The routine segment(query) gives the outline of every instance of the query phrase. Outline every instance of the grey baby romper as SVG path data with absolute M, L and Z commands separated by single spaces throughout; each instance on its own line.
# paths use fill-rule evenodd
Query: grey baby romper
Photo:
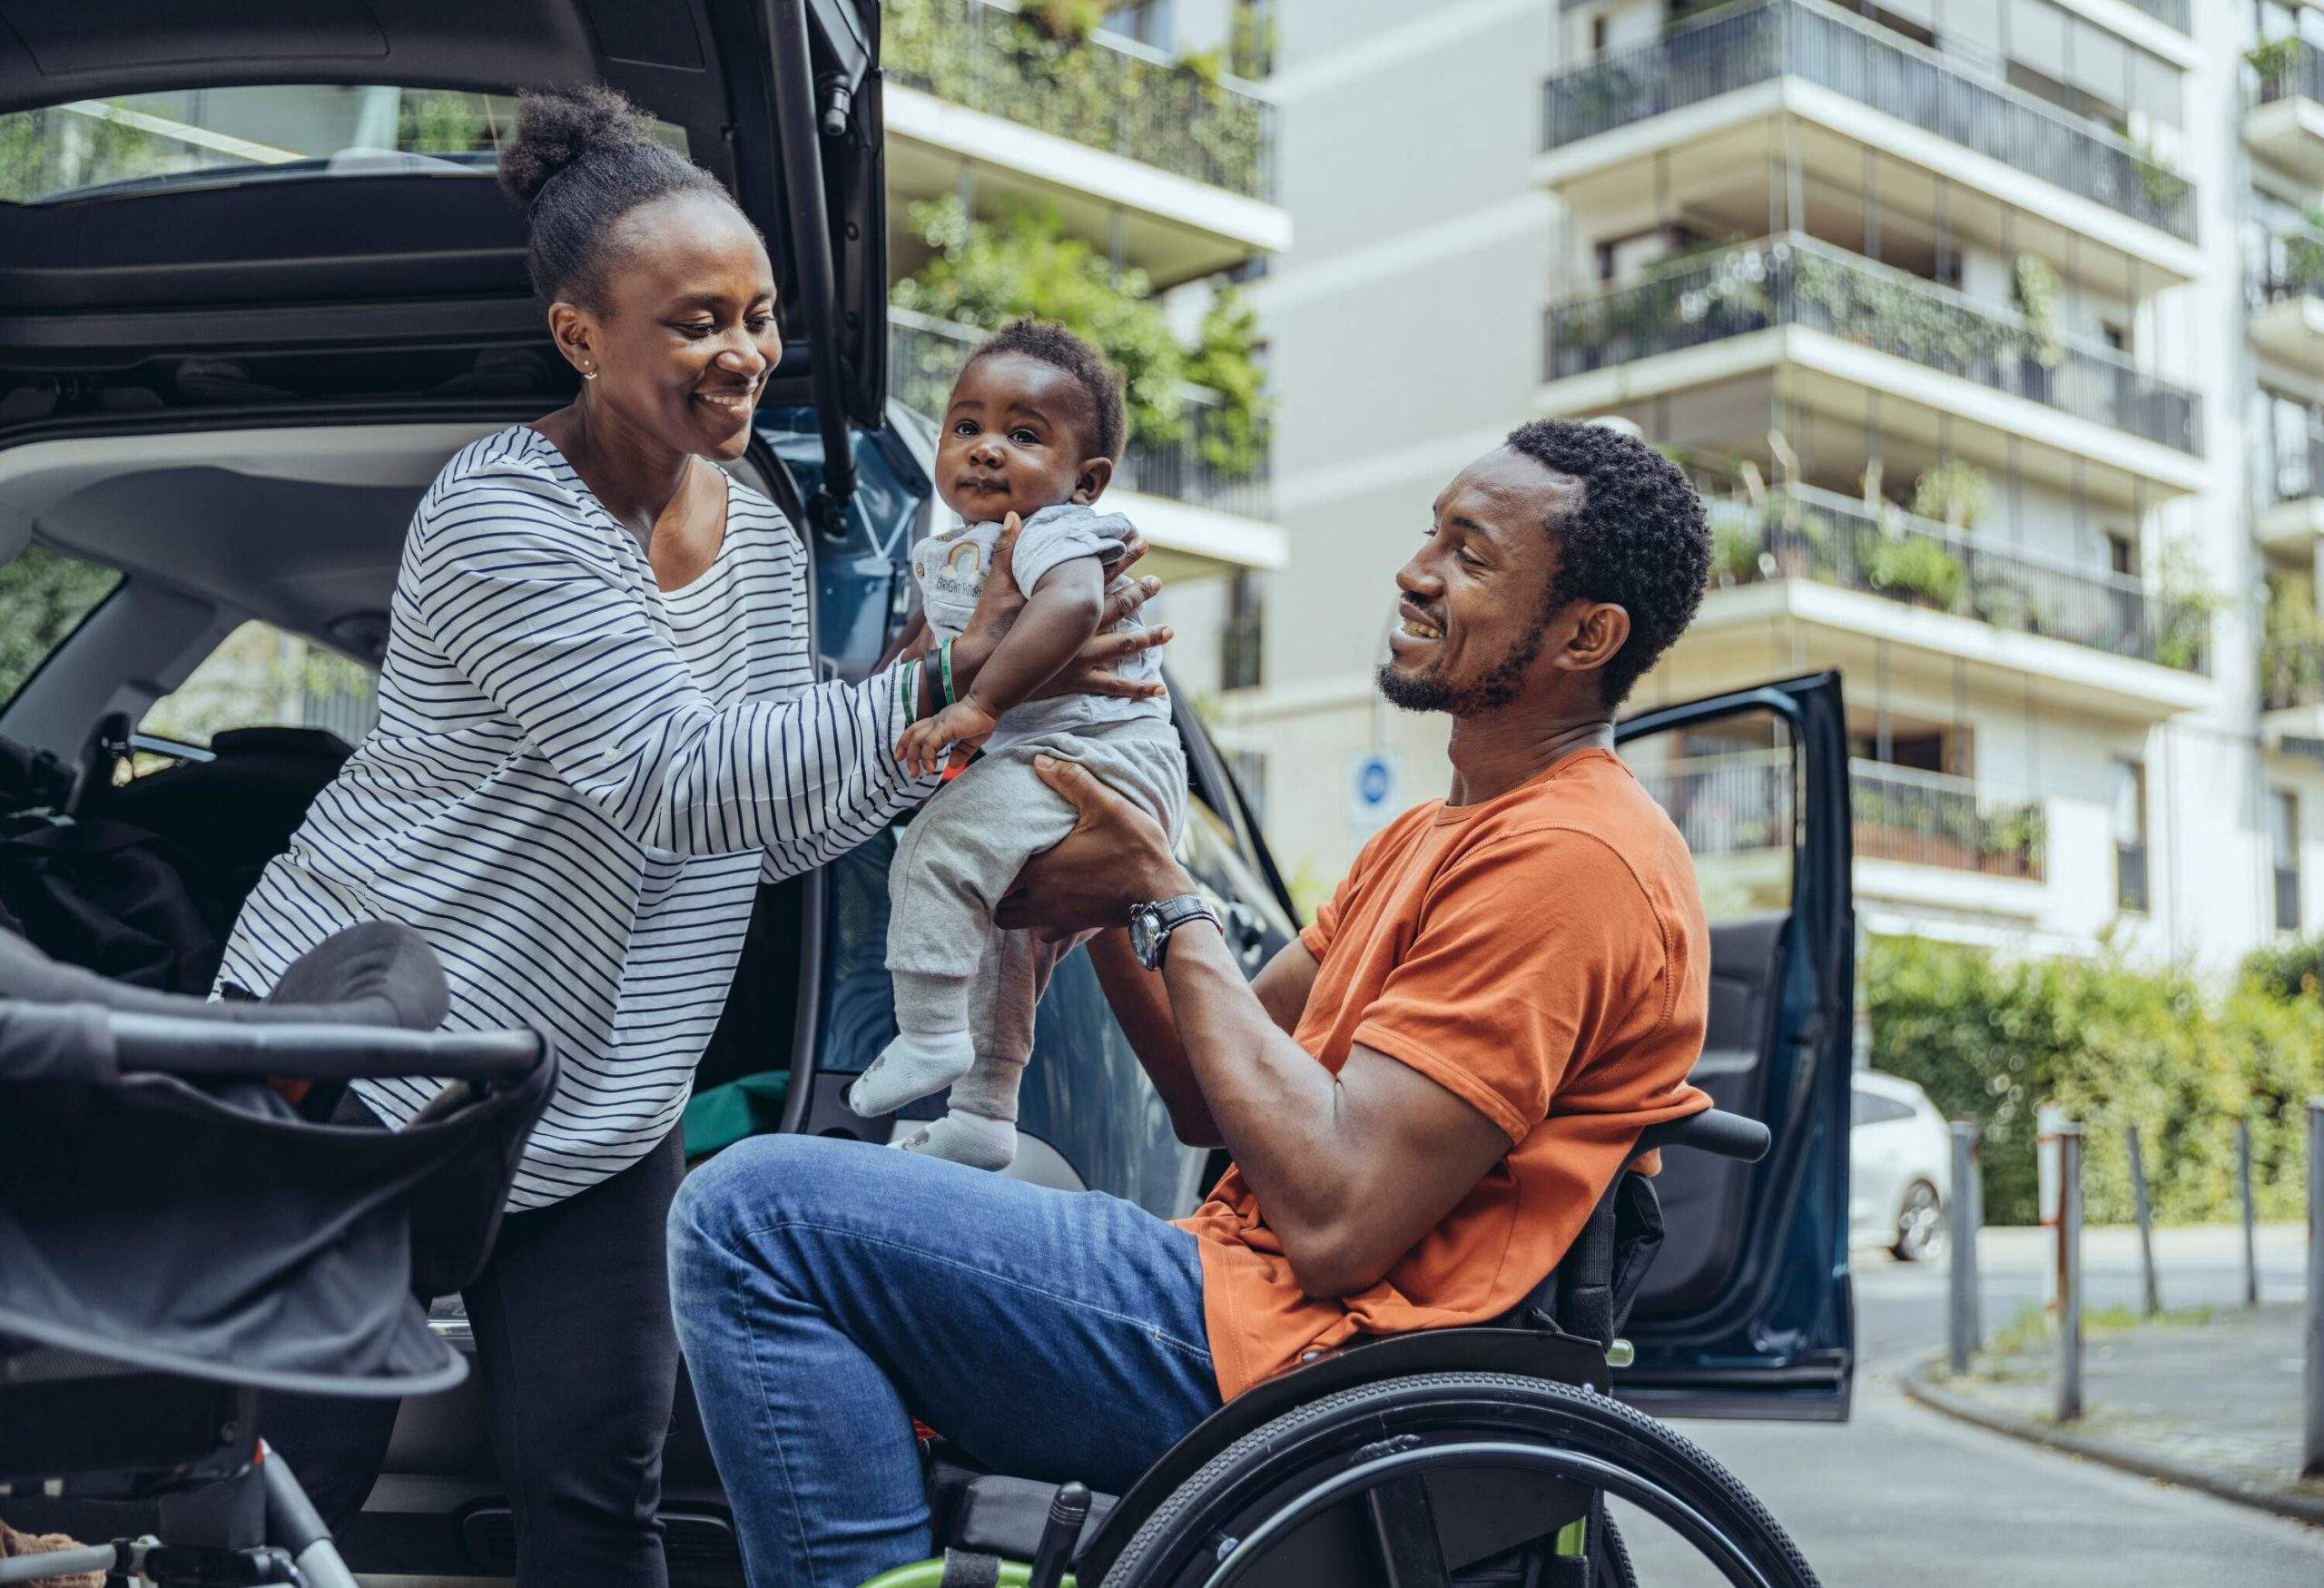
M 899 1145 L 986 1168 L 1003 1168 L 1013 1156 L 1018 1088 L 1031 1049 L 1034 1011 L 1054 965 L 1077 942 L 1046 943 L 1032 932 L 998 930 L 991 914 L 1029 857 L 1055 844 L 1073 828 L 1077 814 L 1032 769 L 1037 754 L 1076 762 L 1157 818 L 1176 842 L 1183 822 L 1187 776 L 1167 699 L 1125 700 L 1071 695 L 1025 702 L 1003 715 L 979 758 L 931 798 L 907 827 L 891 864 L 888 965 L 893 980 L 899 1042 L 866 1072 L 850 1100 L 874 1115 L 951 1082 L 948 1115 Z M 939 640 L 957 637 L 974 608 L 1001 526 L 984 523 L 932 537 L 914 547 L 913 564 L 931 629 Z M 1078 557 L 1098 556 L 1112 574 L 1131 526 L 1123 517 L 1068 504 L 1041 509 L 1026 521 L 1012 556 L 1014 577 L 1028 597 L 1048 571 Z M 974 1055 L 966 1073 L 905 1076 L 901 1051 L 916 1038 L 940 1038 L 966 1028 Z M 1128 677 L 1160 679 L 1160 658 L 1149 651 L 1120 667 Z

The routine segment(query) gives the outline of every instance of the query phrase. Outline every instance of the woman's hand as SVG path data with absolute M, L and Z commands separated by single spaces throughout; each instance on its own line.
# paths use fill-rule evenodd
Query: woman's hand
M 1046 755 L 1035 757 L 1036 774 L 1078 810 L 1076 827 L 1053 847 L 1029 858 L 995 912 L 995 923 L 1006 929 L 1033 928 L 1053 942 L 1081 932 L 1125 925 L 1132 905 L 1195 892 L 1193 883 L 1173 859 L 1166 832 L 1151 815 L 1104 784 L 1081 765 Z
M 1132 616 L 1161 588 L 1158 580 L 1148 577 L 1126 581 L 1117 578 L 1095 634 L 1067 667 L 1034 694 L 1034 698 L 1077 693 L 1126 699 L 1155 698 L 1165 693 L 1159 683 L 1126 680 L 1116 670 L 1122 662 L 1168 642 L 1173 636 L 1167 627 L 1112 632 Z M 1023 527 L 1019 514 L 1007 515 L 974 612 L 952 647 L 955 691 L 964 696 L 976 672 L 998 647 L 1027 603 L 1013 573 L 1013 549 Z M 1148 549 L 1144 538 L 1134 530 L 1124 543 L 1124 556 L 1114 570 L 1118 576 L 1131 567 Z

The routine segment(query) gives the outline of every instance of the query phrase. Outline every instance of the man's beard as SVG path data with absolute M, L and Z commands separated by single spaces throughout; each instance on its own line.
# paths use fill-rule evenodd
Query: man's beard
M 1457 718 L 1478 715 L 1505 707 L 1517 698 L 1525 674 L 1538 657 L 1544 641 L 1544 626 L 1537 625 L 1482 677 L 1460 686 L 1446 681 L 1436 669 L 1419 673 L 1400 672 L 1393 661 L 1382 664 L 1376 673 L 1376 686 L 1388 703 L 1411 712 L 1443 712 Z

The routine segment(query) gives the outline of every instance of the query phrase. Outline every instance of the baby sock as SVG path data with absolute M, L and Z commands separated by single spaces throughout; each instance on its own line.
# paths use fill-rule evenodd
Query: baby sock
M 1014 1160 L 1018 1094 L 1024 1060 L 978 1060 L 970 1070 L 952 1085 L 947 1114 L 893 1143 L 898 1148 L 989 1170 L 1004 1169 Z
M 969 1071 L 976 1057 L 967 1021 L 965 984 L 953 979 L 898 972 L 893 977 L 899 1034 L 850 1088 L 846 1098 L 852 1110 L 862 1117 L 877 1117 L 949 1087 Z
M 953 1107 L 943 1118 L 928 1122 L 893 1144 L 901 1149 L 942 1159 L 972 1168 L 996 1171 L 1007 1168 L 1013 1161 L 1017 1129 L 1008 1121 L 990 1119 Z

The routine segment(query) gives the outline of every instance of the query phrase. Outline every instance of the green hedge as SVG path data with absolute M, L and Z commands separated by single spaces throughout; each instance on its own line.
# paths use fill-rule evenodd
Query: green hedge
M 2298 1218 L 2304 1208 L 2303 1101 L 2324 1091 L 2324 1007 L 2314 984 L 2254 962 L 2224 991 L 2211 991 L 2186 972 L 2133 970 L 2109 954 L 2086 959 L 2002 960 L 1977 950 L 1915 939 L 1873 938 L 1863 968 L 1869 1011 L 1872 1065 L 1920 1083 L 1945 1115 L 1981 1123 L 1988 1223 L 2034 1223 L 2036 1110 L 2053 1101 L 2085 1126 L 2085 1200 L 2091 1223 L 2127 1222 L 2133 1217 L 2122 1127 L 2138 1124 L 2158 1218 L 2189 1223 L 2235 1218 L 2234 1132 L 2239 1118 L 2253 1126 L 2255 1192 L 2261 1218 Z

